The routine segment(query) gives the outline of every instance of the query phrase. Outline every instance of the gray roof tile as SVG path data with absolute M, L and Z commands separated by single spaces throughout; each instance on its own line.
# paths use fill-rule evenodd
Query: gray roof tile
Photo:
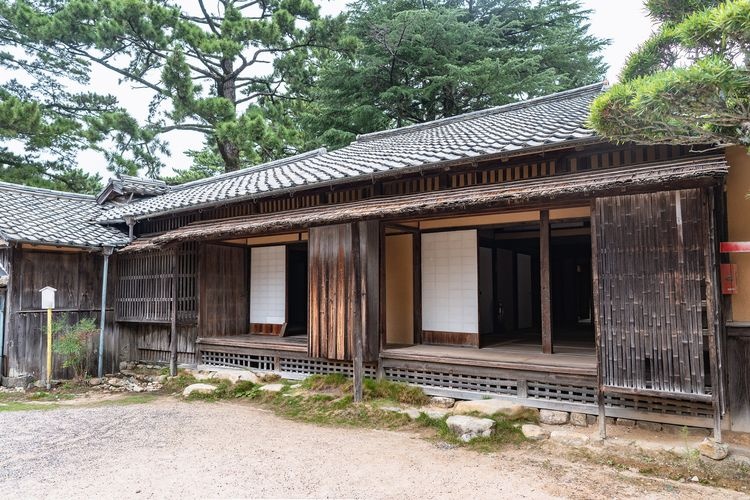
M 173 187 L 168 192 L 122 204 L 110 203 L 98 219 L 103 222 L 121 221 L 126 215 L 142 218 L 180 209 L 194 208 L 264 196 L 283 190 L 304 189 L 318 183 L 331 183 L 356 180 L 408 168 L 428 168 L 444 162 L 476 158 L 486 155 L 499 155 L 537 148 L 550 147 L 573 141 L 596 140 L 594 133 L 585 126 L 591 102 L 602 90 L 603 84 L 596 84 L 548 96 L 412 126 L 364 135 L 348 146 L 331 152 L 320 150 Z
M 0 239 L 36 244 L 85 247 L 122 246 L 128 243 L 127 236 L 115 228 L 98 224 L 94 222 L 103 209 L 97 203 L 95 197 L 21 186 L 0 182 Z

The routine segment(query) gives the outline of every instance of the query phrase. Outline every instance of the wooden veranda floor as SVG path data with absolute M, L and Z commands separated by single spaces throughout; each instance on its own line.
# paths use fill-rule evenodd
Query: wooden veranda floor
M 543 354 L 539 345 L 529 342 L 504 342 L 481 348 L 435 345 L 388 345 L 380 357 L 384 359 L 467 365 L 490 368 L 534 371 L 575 375 L 596 376 L 596 357 L 594 347 L 586 344 L 573 342 L 567 343 L 559 343 L 555 345 L 555 354 Z
M 307 335 L 299 335 L 284 337 L 250 334 L 227 336 L 198 338 L 197 343 L 202 346 L 211 346 L 228 347 L 236 349 L 257 349 L 290 352 L 307 352 Z
M 514 341 L 498 342 L 482 348 L 434 345 L 387 345 L 380 356 L 384 359 L 420 362 L 441 363 L 482 367 L 588 376 L 596 376 L 596 358 L 593 346 L 580 342 L 559 342 L 555 344 L 555 354 L 547 355 L 541 353 L 541 346 L 531 341 L 514 340 Z M 307 353 L 307 337 L 303 335 L 283 337 L 249 334 L 217 337 L 199 338 L 197 343 L 203 351 L 215 346 L 234 352 L 251 351 L 275 351 L 291 353 Z

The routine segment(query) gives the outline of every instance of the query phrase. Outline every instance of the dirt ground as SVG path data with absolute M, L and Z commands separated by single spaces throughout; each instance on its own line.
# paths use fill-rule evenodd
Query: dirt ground
M 738 494 L 694 484 L 653 479 L 603 466 L 573 463 L 542 449 L 509 447 L 499 454 L 486 454 L 429 441 L 413 433 L 358 429 L 321 427 L 281 419 L 270 412 L 244 403 L 184 402 L 165 397 L 146 404 L 77 407 L 0 413 L 0 498 L 77 497 L 131 498 L 324 497 L 391 498 L 629 498 L 741 498 Z

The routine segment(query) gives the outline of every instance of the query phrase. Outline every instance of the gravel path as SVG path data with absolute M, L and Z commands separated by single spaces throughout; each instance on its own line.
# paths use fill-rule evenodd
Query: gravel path
M 562 497 L 609 498 L 616 497 L 727 498 L 727 493 L 695 485 L 653 480 L 603 467 L 570 463 L 538 451 L 513 448 L 498 454 L 484 454 L 441 446 L 409 433 L 320 427 L 284 420 L 269 412 L 245 404 L 225 403 L 185 403 L 167 397 L 147 404 L 0 413 L 0 498 L 75 497 L 79 498 L 312 497 L 409 498 L 539 498 Z

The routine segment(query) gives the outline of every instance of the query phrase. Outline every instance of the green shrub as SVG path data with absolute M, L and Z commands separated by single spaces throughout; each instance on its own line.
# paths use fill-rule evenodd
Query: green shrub
M 88 370 L 88 345 L 91 338 L 96 335 L 98 330 L 95 322 L 93 318 L 85 318 L 71 325 L 66 314 L 57 319 L 52 325 L 53 333 L 57 338 L 53 341 L 53 352 L 59 355 L 63 358 L 63 367 L 73 369 L 75 380 L 81 380 L 85 377 Z

